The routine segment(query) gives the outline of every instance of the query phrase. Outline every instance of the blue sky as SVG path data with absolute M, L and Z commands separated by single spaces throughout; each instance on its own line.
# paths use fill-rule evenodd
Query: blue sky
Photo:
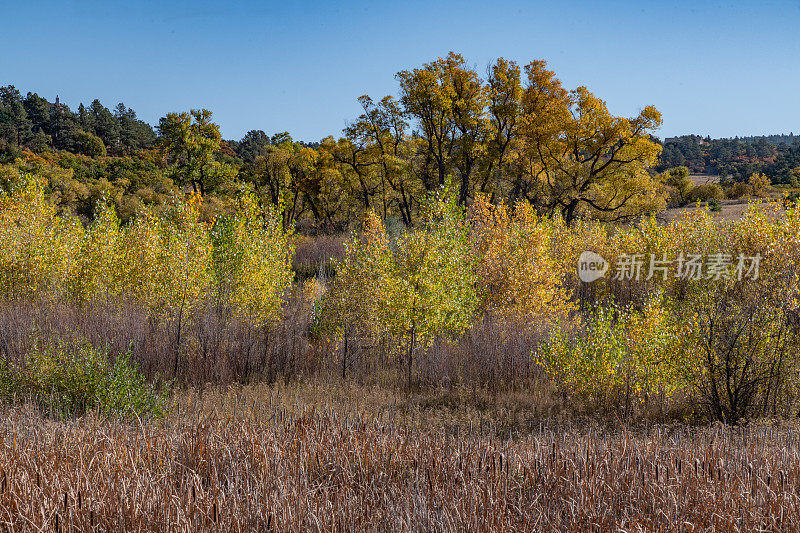
M 329 134 L 339 135 L 346 122 L 359 114 L 356 98 L 365 93 L 375 97 L 398 93 L 395 72 L 422 64 L 455 49 L 482 73 L 493 59 L 502 56 L 522 63 L 545 58 L 569 89 L 582 84 L 607 101 L 614 114 L 633 115 L 650 103 L 664 113 L 663 137 L 692 132 L 715 137 L 800 131 L 800 0 L 749 2 L 509 2 L 435 1 L 371 2 L 156 2 L 83 1 L 49 2 L 4 2 L 0 50 L 0 85 L 14 84 L 24 93 L 32 90 L 51 100 L 57 96 L 73 108 L 97 98 L 110 108 L 122 100 L 152 125 L 165 113 L 203 106 L 212 110 L 225 138 L 239 138 L 248 130 L 289 131 L 296 139 L 317 140 Z

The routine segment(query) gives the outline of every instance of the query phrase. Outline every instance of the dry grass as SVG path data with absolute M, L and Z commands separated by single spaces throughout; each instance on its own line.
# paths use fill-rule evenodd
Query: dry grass
M 693 174 L 689 174 L 688 178 L 694 186 L 709 184 L 720 183 L 720 175 Z
M 749 206 L 750 199 L 737 199 L 735 200 L 724 200 L 720 201 L 720 211 L 712 214 L 714 218 L 726 220 L 737 220 L 741 218 Z M 680 207 L 672 207 L 667 209 L 658 215 L 658 219 L 665 223 L 673 222 L 679 219 L 688 212 L 697 208 L 693 203 L 689 205 Z
M 298 279 L 302 280 L 317 276 L 324 278 L 334 274 L 334 261 L 341 258 L 344 254 L 344 243 L 346 239 L 345 233 L 340 235 L 297 236 L 295 240 L 295 255 L 293 259 L 293 269 Z
M 676 530 L 797 530 L 800 525 L 800 442 L 798 429 L 789 426 L 717 427 L 657 426 L 635 430 L 555 420 L 507 424 L 513 417 L 496 397 L 490 412 L 468 395 L 457 405 L 426 407 L 421 398 L 399 398 L 390 391 L 349 386 L 309 386 L 236 388 L 199 395 L 191 391 L 180 394 L 172 416 L 162 421 L 123 423 L 90 416 L 68 422 L 47 421 L 27 407 L 6 408 L 0 422 L 0 521 L 4 530 L 228 530 L 423 531 Z

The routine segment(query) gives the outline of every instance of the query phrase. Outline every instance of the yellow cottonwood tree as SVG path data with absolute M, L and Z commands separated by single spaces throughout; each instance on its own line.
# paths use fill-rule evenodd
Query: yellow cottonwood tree
M 570 294 L 564 283 L 567 272 L 574 269 L 574 265 L 561 264 L 552 256 L 555 225 L 551 220 L 539 217 L 531 205 L 526 202 L 519 202 L 511 215 L 503 204 L 494 207 L 484 196 L 479 195 L 471 209 L 472 240 L 478 260 L 477 273 L 479 290 L 486 310 L 498 315 L 518 321 L 541 323 L 566 318 L 575 307 L 569 300 Z
M 388 335 L 387 325 L 390 300 L 390 289 L 393 258 L 384 224 L 374 211 L 369 210 L 366 215 L 361 233 L 346 241 L 344 257 L 336 263 L 336 275 L 328 292 L 323 298 L 323 312 L 325 328 L 331 330 L 342 348 L 342 378 L 346 375 L 349 354 L 353 352 L 352 343 L 360 338 L 369 339 L 378 344 Z
M 476 72 L 466 66 L 466 62 L 461 55 L 451 52 L 447 56 L 410 71 L 402 71 L 397 74 L 402 94 L 401 99 L 407 114 L 418 121 L 427 152 L 434 159 L 437 182 L 428 184 L 428 191 L 444 185 L 451 170 L 457 174 L 459 185 L 457 193 L 460 205 L 465 205 L 471 190 L 471 180 L 478 165 L 478 160 L 485 149 L 486 133 L 486 106 L 488 102 L 486 90 Z
M 0 192 L 0 290 L 6 299 L 58 298 L 64 295 L 84 231 L 79 221 L 73 217 L 61 217 L 56 214 L 56 206 L 45 197 L 43 180 L 33 176 L 26 176 L 14 185 L 10 193 Z
M 665 205 L 665 194 L 659 181 L 647 172 L 656 163 L 661 150 L 660 144 L 649 135 L 661 125 L 661 115 L 653 106 L 646 106 L 638 116 L 629 119 L 613 116 L 604 102 L 595 96 L 584 86 L 568 92 L 552 71 L 547 70 L 545 61 L 534 61 L 525 67 L 527 86 L 523 92 L 520 132 L 523 158 L 530 178 L 538 187 L 537 201 L 550 213 L 560 212 L 566 222 L 570 223 L 578 217 L 589 215 L 608 220 L 618 220 L 663 209 Z
M 420 228 L 408 231 L 398 239 L 388 287 L 388 328 L 404 349 L 408 385 L 412 385 L 414 356 L 418 346 L 428 347 L 436 337 L 449 337 L 460 334 L 470 326 L 478 306 L 474 260 L 468 238 L 468 226 L 462 209 L 458 206 L 456 197 L 446 187 L 428 198 L 423 208 L 424 223 Z
M 212 246 L 208 225 L 200 220 L 201 195 L 192 193 L 187 200 L 174 199 L 166 214 L 157 215 L 150 210 L 144 210 L 123 233 L 121 244 L 120 274 L 124 298 L 145 304 L 156 317 L 174 324 L 175 332 L 174 373 L 177 373 L 184 330 L 196 311 L 206 303 L 212 284 L 211 254 Z
M 113 302 L 120 294 L 119 280 L 120 240 L 121 235 L 120 222 L 113 207 L 102 202 L 98 207 L 95 219 L 84 232 L 82 241 L 79 243 L 80 251 L 76 258 L 75 266 L 70 279 L 70 295 L 72 299 L 81 304 L 94 300 L 104 303 Z
M 762 173 L 753 173 L 748 179 L 748 183 L 752 189 L 752 194 L 757 197 L 761 197 L 765 196 L 770 187 L 771 183 L 770 179 L 766 175 Z
M 337 278 L 326 298 L 327 314 L 333 318 L 339 334 L 346 333 L 346 328 L 353 328 L 377 343 L 386 337 L 390 338 L 406 370 L 408 386 L 412 384 L 416 351 L 421 347 L 428 347 L 436 338 L 457 336 L 469 327 L 477 309 L 478 300 L 476 291 L 474 261 L 468 239 L 468 225 L 454 195 L 443 189 L 428 199 L 424 208 L 424 223 L 414 230 L 408 230 L 393 243 L 389 242 L 380 219 L 372 212 L 368 214 L 362 235 L 348 243 L 344 259 L 337 266 Z

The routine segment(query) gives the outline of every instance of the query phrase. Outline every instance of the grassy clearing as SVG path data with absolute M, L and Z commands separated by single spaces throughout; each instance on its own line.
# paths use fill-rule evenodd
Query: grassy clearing
M 689 531 L 713 528 L 726 531 L 793 530 L 800 526 L 800 428 L 784 425 L 738 427 L 662 425 L 630 428 L 520 415 L 505 408 L 525 400 L 521 397 L 496 397 L 490 403 L 476 393 L 400 397 L 385 389 L 312 384 L 274 387 L 259 386 L 178 393 L 176 407 L 166 419 L 132 423 L 106 420 L 94 414 L 69 422 L 54 422 L 39 416 L 31 405 L 6 409 L 0 422 L 0 521 L 5 529 L 146 530 L 229 530 L 422 531 L 645 530 L 672 529 L 681 524 Z

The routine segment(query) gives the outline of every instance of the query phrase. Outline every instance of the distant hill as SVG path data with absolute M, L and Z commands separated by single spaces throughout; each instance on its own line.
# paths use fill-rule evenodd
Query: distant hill
M 715 139 L 694 135 L 666 138 L 663 142 L 664 147 L 661 158 L 661 163 L 657 169 L 661 171 L 679 166 L 687 166 L 692 173 L 728 177 L 738 181 L 745 180 L 754 173 L 763 172 L 775 183 L 790 183 L 793 176 L 793 169 L 800 167 L 800 137 L 792 133 L 770 135 Z
M 792 133 L 788 134 L 780 134 L 761 136 L 757 136 L 735 137 L 734 140 L 740 140 L 746 142 L 753 143 L 763 139 L 768 143 L 778 145 L 783 144 L 790 145 L 790 146 L 800 141 L 800 137 Z

